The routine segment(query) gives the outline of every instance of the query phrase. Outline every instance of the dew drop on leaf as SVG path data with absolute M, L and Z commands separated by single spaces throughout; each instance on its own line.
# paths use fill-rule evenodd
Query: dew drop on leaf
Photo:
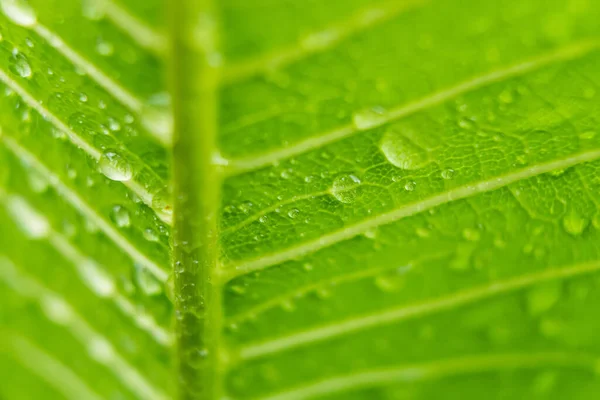
M 352 203 L 356 197 L 356 188 L 360 185 L 361 181 L 357 176 L 350 174 L 344 174 L 335 178 L 332 187 L 331 192 L 335 198 L 339 201 L 343 203 Z
M 562 286 L 560 282 L 550 282 L 536 286 L 529 290 L 526 298 L 527 310 L 531 315 L 536 316 L 545 312 L 552 308 L 557 303 L 561 296 Z
M 130 164 L 120 154 L 113 150 L 107 150 L 101 156 L 99 162 L 100 171 L 108 178 L 115 181 L 127 181 L 131 179 L 133 175 L 133 170 Z
M 414 190 L 416 187 L 416 183 L 412 181 L 411 182 L 407 182 L 404 186 L 404 189 L 409 192 Z
M 28 27 L 34 26 L 37 22 L 37 18 L 36 14 L 34 10 L 29 4 L 27 0 L 0 0 L 0 6 L 4 14 L 14 23 L 21 26 Z
M 294 209 L 289 210 L 287 214 L 289 218 L 293 219 L 297 217 L 299 215 L 300 211 L 300 210 L 296 208 L 292 208 Z
M 111 218 L 116 225 L 121 228 L 128 228 L 131 224 L 130 214 L 126 208 L 120 205 L 115 205 L 112 209 L 111 214 Z
M 442 178 L 446 180 L 450 180 L 453 179 L 455 172 L 453 169 L 449 168 L 443 170 L 441 174 Z
M 156 210 L 168 215 L 171 215 L 173 210 L 170 202 L 171 198 L 171 193 L 168 188 L 164 188 L 153 195 L 152 200 L 152 207 Z
M 581 234 L 588 225 L 589 221 L 578 213 L 578 212 L 573 209 L 571 209 L 566 215 L 563 219 L 563 227 L 567 233 L 573 236 L 577 236 Z
M 364 130 L 376 127 L 385 122 L 386 112 L 384 108 L 380 106 L 376 106 L 369 109 L 358 112 L 353 115 L 353 123 L 356 129 L 360 130 Z
M 151 242 L 157 242 L 159 239 L 158 234 L 153 230 L 154 229 L 148 228 L 144 230 L 143 235 L 145 239 Z
M 407 170 L 411 170 L 420 168 L 426 165 L 429 161 L 427 152 L 407 138 L 401 133 L 394 129 L 390 129 L 384 134 L 381 144 L 381 150 L 389 162 L 396 167 Z
M 14 52 L 10 58 L 10 62 L 9 69 L 14 73 L 24 78 L 30 78 L 32 75 L 32 70 L 28 60 L 26 56 L 22 53 L 18 52 Z
M 134 267 L 134 275 L 136 284 L 145 295 L 152 296 L 162 293 L 162 285 L 152 273 L 145 267 L 141 265 L 137 264 Z

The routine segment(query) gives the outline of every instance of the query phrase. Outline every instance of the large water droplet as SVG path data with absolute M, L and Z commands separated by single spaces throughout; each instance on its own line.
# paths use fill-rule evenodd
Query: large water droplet
M 108 178 L 115 181 L 127 181 L 131 179 L 133 175 L 133 170 L 130 164 L 120 154 L 113 150 L 108 150 L 103 153 L 99 161 L 100 171 Z
M 29 4 L 28 0 L 0 0 L 0 6 L 4 14 L 14 23 L 21 26 L 28 27 L 34 26 L 37 22 L 37 18 L 36 14 L 34 10 Z
M 152 207 L 156 210 L 168 215 L 171 215 L 173 211 L 171 204 L 171 193 L 168 188 L 164 188 L 153 195 L 152 200 Z
M 24 54 L 19 52 L 16 52 L 11 55 L 9 69 L 14 73 L 24 78 L 30 78 L 32 75 L 32 71 L 31 67 L 27 58 Z
M 381 150 L 390 163 L 399 168 L 407 170 L 417 169 L 424 166 L 429 162 L 428 153 L 401 133 L 394 129 L 390 129 L 384 134 L 381 144 Z
M 575 210 L 571 209 L 566 215 L 563 219 L 563 226 L 566 232 L 573 236 L 577 236 L 581 234 L 587 226 L 589 222 L 587 219 L 582 216 Z
M 138 286 L 143 293 L 149 296 L 160 294 L 162 291 L 162 287 L 160 283 L 156 278 L 146 267 L 136 264 L 135 267 L 135 280 Z
M 353 123 L 356 129 L 360 130 L 364 130 L 372 128 L 380 125 L 385 122 L 386 112 L 384 108 L 380 106 L 376 106 L 369 109 L 358 112 L 353 115 Z
M 553 307 L 557 303 L 561 296 L 562 286 L 560 282 L 550 282 L 536 286 L 528 291 L 526 300 L 528 312 L 532 315 L 538 315 L 547 311 Z
M 111 214 L 111 218 L 116 225 L 121 228 L 125 228 L 130 226 L 131 222 L 130 215 L 128 211 L 124 206 L 117 205 L 112 208 Z
M 356 189 L 361 183 L 360 179 L 354 175 L 350 174 L 344 174 L 335 178 L 331 191 L 331 192 L 336 199 L 343 203 L 352 203 L 356 197 L 357 193 Z

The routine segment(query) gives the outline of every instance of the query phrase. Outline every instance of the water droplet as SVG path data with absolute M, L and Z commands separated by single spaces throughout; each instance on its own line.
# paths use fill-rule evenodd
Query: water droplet
M 264 215 L 260 217 L 259 220 L 260 223 L 266 223 L 268 221 L 268 217 L 265 215 Z
M 308 272 L 313 270 L 314 268 L 314 266 L 312 264 L 308 263 L 304 263 L 302 266 L 303 269 Z
M 392 129 L 387 131 L 383 137 L 381 145 L 381 150 L 389 162 L 396 167 L 407 170 L 411 170 L 421 168 L 427 164 L 429 160 L 428 153 L 403 135 L 403 134 Z
M 135 277 L 135 281 L 137 285 L 144 294 L 149 296 L 153 296 L 162 293 L 162 286 L 155 276 L 145 267 L 136 263 L 134 267 Z
M 80 93 L 79 96 L 79 100 L 84 103 L 88 101 L 88 98 L 86 94 L 84 93 Z
M 14 73 L 24 78 L 30 78 L 32 75 L 32 71 L 31 67 L 27 58 L 23 53 L 17 52 L 13 52 L 12 57 L 11 55 L 9 69 Z
M 31 239 L 39 239 L 49 236 L 51 227 L 48 220 L 30 205 L 30 204 L 20 197 L 12 196 L 6 200 L 6 205 L 9 212 L 19 227 L 25 235 Z
M 498 97 L 499 101 L 506 104 L 512 103 L 514 100 L 514 99 L 512 91 L 513 90 L 507 89 L 501 92 Z
M 339 201 L 343 203 L 352 203 L 357 196 L 357 192 L 356 188 L 360 185 L 361 182 L 359 178 L 354 175 L 350 174 L 344 174 L 335 178 L 332 187 L 331 192 L 335 198 Z
M 27 0 L 0 0 L 0 6 L 4 14 L 14 23 L 21 26 L 28 27 L 34 26 L 37 22 L 37 17 L 33 8 L 29 4 Z
M 115 205 L 112 209 L 111 214 L 111 218 L 116 225 L 121 228 L 126 228 L 130 226 L 131 222 L 130 215 L 128 211 L 125 207 L 119 205 Z
M 112 55 L 114 51 L 114 47 L 112 43 L 106 41 L 101 38 L 100 37 L 97 41 L 96 46 L 96 50 L 100 55 L 104 56 L 108 56 Z
M 98 264 L 91 260 L 87 260 L 79 265 L 79 270 L 82 277 L 87 286 L 99 296 L 102 297 L 108 297 L 114 294 L 115 290 L 115 284 L 110 275 L 107 274 Z
M 407 191 L 413 191 L 416 187 L 416 182 L 412 181 L 405 183 L 404 189 Z
M 360 130 L 364 130 L 376 127 L 380 125 L 385 122 L 386 110 L 380 106 L 376 106 L 369 109 L 358 112 L 353 115 L 353 123 L 356 129 Z
M 449 168 L 442 171 L 441 175 L 443 179 L 449 180 L 453 179 L 455 172 L 453 169 Z
M 108 178 L 115 181 L 127 181 L 131 179 L 133 175 L 133 170 L 130 164 L 118 153 L 113 150 L 108 150 L 103 153 L 99 161 L 100 171 Z
M 294 209 L 289 210 L 287 214 L 289 218 L 293 219 L 297 217 L 299 215 L 300 211 L 300 210 L 296 208 L 292 208 Z
M 582 216 L 575 210 L 571 209 L 566 215 L 563 219 L 563 226 L 566 232 L 573 236 L 577 236 L 581 234 L 587 226 L 589 222 L 587 219 Z
M 536 316 L 545 312 L 552 308 L 557 303 L 561 296 L 562 286 L 560 282 L 554 281 L 556 282 L 550 282 L 539 285 L 529 290 L 526 297 L 527 310 L 532 315 Z
M 377 276 L 374 281 L 375 285 L 381 290 L 385 292 L 394 292 L 399 290 L 405 285 L 406 279 L 405 274 L 412 269 L 412 265 L 408 265 L 397 268 L 396 270 Z
M 119 122 L 116 119 L 112 118 L 108 118 L 108 126 L 110 130 L 114 132 L 119 131 L 121 130 L 121 126 Z
M 153 229 L 149 228 L 148 228 L 144 230 L 143 235 L 145 239 L 151 242 L 158 242 L 159 238 L 158 234 Z

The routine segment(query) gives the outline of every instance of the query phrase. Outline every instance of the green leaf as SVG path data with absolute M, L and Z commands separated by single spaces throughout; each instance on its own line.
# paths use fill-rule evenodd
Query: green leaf
M 87 399 L 421 399 L 506 398 L 593 399 L 600 393 L 597 307 L 600 295 L 600 3 L 593 0 L 331 0 L 280 1 L 276 0 L 0 0 L 0 365 L 2 398 Z

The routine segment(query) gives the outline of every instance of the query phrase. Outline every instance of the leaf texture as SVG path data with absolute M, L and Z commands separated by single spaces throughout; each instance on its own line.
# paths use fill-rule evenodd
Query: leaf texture
M 600 24 L 600 3 L 592 0 L 387 0 L 303 1 L 244 0 L 0 0 L 0 289 L 3 293 L 0 316 L 0 397 L 60 399 L 414 399 L 505 398 L 592 399 L 600 392 L 596 305 L 600 303 Z

